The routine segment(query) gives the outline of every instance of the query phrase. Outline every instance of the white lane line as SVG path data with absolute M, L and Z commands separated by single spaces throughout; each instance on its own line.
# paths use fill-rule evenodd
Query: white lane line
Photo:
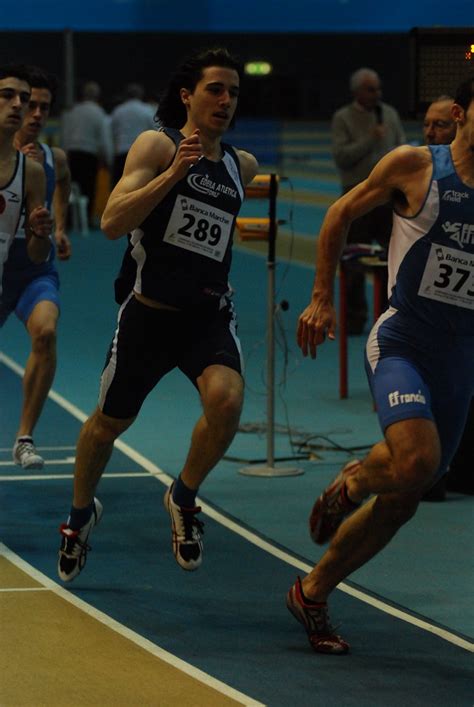
M 29 475 L 25 474 L 11 475 L 0 475 L 0 483 L 6 481 L 34 481 L 38 480 L 45 481 L 50 480 L 73 479 L 73 473 L 68 474 L 43 474 Z M 150 477 L 150 472 L 126 472 L 108 473 L 106 472 L 102 478 L 102 480 L 106 480 L 108 478 L 113 478 L 146 477 Z
M 249 707 L 265 707 L 265 705 L 209 675 L 186 662 L 121 624 L 104 613 L 93 607 L 52 580 L 18 556 L 2 543 L 0 543 L 0 554 L 17 567 L 43 585 L 47 589 L 122 636 L 126 638 L 156 657 L 191 677 L 240 703 Z
M 47 587 L 41 586 L 43 587 L 28 587 L 22 588 L 24 587 L 4 588 L 0 588 L 0 593 L 8 593 L 27 592 L 50 591 Z
M 74 464 L 75 460 L 75 457 L 67 457 L 62 459 L 44 459 L 46 465 Z M 0 467 L 18 466 L 12 459 L 11 461 L 0 461 Z
M 35 446 L 38 451 L 75 451 L 76 448 L 75 445 L 63 446 L 46 446 L 38 447 L 36 444 Z M 0 453 L 7 453 L 7 452 L 11 454 L 12 450 L 12 447 L 5 448 L 0 448 Z M 2 359 L 2 355 L 0 352 L 0 360 Z
M 347 594 L 390 615 L 435 635 L 470 652 L 474 652 L 474 643 L 467 640 L 451 632 L 412 615 L 342 582 L 337 588 Z M 204 513 L 222 525 L 268 553 L 297 569 L 307 572 L 311 571 L 313 567 L 286 552 L 279 549 L 250 531 L 244 528 L 211 507 L 197 499 Z M 140 465 L 161 482 L 168 486 L 174 479 L 148 459 L 128 445 L 119 439 L 115 443 L 116 448 Z M 88 418 L 83 412 L 55 392 L 50 391 L 49 395 L 54 401 L 79 420 L 84 421 Z M 11 359 L 0 351 L 0 360 L 20 375 L 23 375 L 23 369 Z

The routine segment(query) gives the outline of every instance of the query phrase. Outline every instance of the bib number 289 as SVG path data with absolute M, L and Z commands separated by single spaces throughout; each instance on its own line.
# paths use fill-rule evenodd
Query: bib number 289
M 215 246 L 220 242 L 222 230 L 220 225 L 216 223 L 210 224 L 208 220 L 204 218 L 197 219 L 191 214 L 185 212 L 182 216 L 186 223 L 178 229 L 178 233 L 186 237 L 195 239 L 200 242 L 206 241 L 211 246 Z

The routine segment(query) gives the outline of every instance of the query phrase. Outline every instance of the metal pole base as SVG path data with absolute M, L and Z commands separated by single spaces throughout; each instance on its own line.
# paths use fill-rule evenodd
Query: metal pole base
M 292 467 L 276 467 L 260 465 L 253 465 L 251 466 L 247 466 L 239 469 L 239 473 L 243 475 L 265 477 L 272 477 L 295 476 L 304 474 L 303 469 Z

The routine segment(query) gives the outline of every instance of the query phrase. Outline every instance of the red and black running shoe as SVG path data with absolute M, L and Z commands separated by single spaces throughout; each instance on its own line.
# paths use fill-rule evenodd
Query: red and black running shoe
M 312 509 L 309 519 L 310 536 L 314 542 L 321 545 L 327 543 L 333 536 L 345 517 L 358 508 L 361 504 L 352 502 L 347 496 L 346 485 L 347 478 L 358 470 L 361 464 L 360 460 L 353 460 L 344 466 L 338 475 L 322 494 L 316 501 Z
M 295 583 L 288 592 L 286 600 L 287 607 L 293 615 L 305 628 L 310 644 L 314 651 L 321 653 L 339 655 L 348 653 L 349 649 L 349 644 L 344 641 L 335 631 L 330 622 L 328 612 L 328 608 L 326 603 L 319 603 L 311 602 L 304 596 L 300 578 L 298 577 Z

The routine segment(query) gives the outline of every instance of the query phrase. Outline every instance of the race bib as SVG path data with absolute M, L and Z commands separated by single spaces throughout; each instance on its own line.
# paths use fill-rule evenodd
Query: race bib
M 223 260 L 232 231 L 233 215 L 202 202 L 178 194 L 163 240 L 168 243 L 180 248 L 191 251 L 220 262 Z
M 463 253 L 459 250 L 432 243 L 430 253 L 425 268 L 418 293 L 422 297 L 469 309 L 474 309 L 474 254 Z

